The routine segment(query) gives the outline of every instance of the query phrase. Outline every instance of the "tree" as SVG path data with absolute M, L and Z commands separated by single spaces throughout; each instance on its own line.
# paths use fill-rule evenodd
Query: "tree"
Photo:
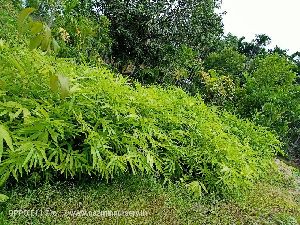
M 221 16 L 214 11 L 219 7 L 219 0 L 200 0 L 177 1 L 157 0 L 153 1 L 141 0 L 111 1 L 97 1 L 96 8 L 100 8 L 103 13 L 111 20 L 111 35 L 114 40 L 113 47 L 113 54 L 116 59 L 125 62 L 129 60 L 139 64 L 146 64 L 155 66 L 161 63 L 164 58 L 165 53 L 174 48 L 177 48 L 184 44 L 194 49 L 202 56 L 207 55 L 214 47 L 214 43 L 219 38 L 222 33 L 222 27 Z
M 240 38 L 239 43 L 239 52 L 251 58 L 253 58 L 256 56 L 267 53 L 267 51 L 266 47 L 270 44 L 271 40 L 271 38 L 265 34 L 260 34 L 255 36 L 257 37 L 250 42 L 248 42 L 244 41 L 245 37 Z
M 290 145 L 295 142 L 300 135 L 299 119 L 300 117 L 299 105 L 300 89 L 296 82 L 295 64 L 286 57 L 276 54 L 270 54 L 264 57 L 261 57 L 254 61 L 254 70 L 246 75 L 246 82 L 244 90 L 240 93 L 238 109 L 240 114 L 244 117 L 249 117 L 259 124 L 274 129 L 280 136 L 284 140 L 286 144 Z
M 234 48 L 225 47 L 224 49 L 219 52 L 214 52 L 212 53 L 205 59 L 204 64 L 206 70 L 214 69 L 218 73 L 221 75 L 230 75 L 234 77 L 235 79 L 237 78 L 241 78 L 243 73 L 245 70 L 246 56 L 233 49 Z
M 27 5 L 34 4 L 38 9 L 39 15 L 46 18 L 42 21 L 47 21 L 51 25 L 58 28 L 62 27 L 70 36 L 69 46 L 71 46 L 71 52 L 66 47 L 63 53 L 69 52 L 68 57 L 79 53 L 83 54 L 89 60 L 91 49 L 96 49 L 108 58 L 110 58 L 109 62 L 121 72 L 128 71 L 128 66 L 135 69 L 129 71 L 126 75 L 131 75 L 143 82 L 149 83 L 169 81 L 174 84 L 175 80 L 168 75 L 174 73 L 181 65 L 173 65 L 182 54 L 182 49 L 190 49 L 195 52 L 195 60 L 206 56 L 216 48 L 218 40 L 221 36 L 223 32 L 223 28 L 221 15 L 217 13 L 215 9 L 220 7 L 220 0 L 189 0 L 185 1 L 179 0 L 93 0 L 63 0 L 57 1 L 49 0 L 45 1 L 33 0 L 28 0 Z M 82 45 L 76 38 L 77 28 L 81 21 L 85 21 L 85 28 L 103 27 L 103 15 L 110 21 L 110 26 L 105 31 L 109 30 L 109 34 L 91 35 L 87 39 L 90 44 L 85 52 L 86 42 Z M 112 39 L 112 48 L 103 48 L 103 46 L 109 46 L 109 35 Z M 81 46 L 80 51 L 73 51 L 74 46 Z M 106 55 L 102 52 L 106 50 Z

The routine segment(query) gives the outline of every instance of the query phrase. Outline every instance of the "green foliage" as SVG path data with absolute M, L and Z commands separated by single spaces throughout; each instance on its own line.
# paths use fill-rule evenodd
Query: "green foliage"
M 277 54 L 273 54 L 262 58 L 257 58 L 253 63 L 250 70 L 250 74 L 245 74 L 246 80 L 245 88 L 239 93 L 239 104 L 238 109 L 241 115 L 245 117 L 252 117 L 254 121 L 264 126 L 270 127 L 278 132 L 278 133 L 289 145 L 293 143 L 298 147 L 298 143 L 294 143 L 299 137 L 299 118 L 300 113 L 299 109 L 299 85 L 296 84 L 296 75 L 293 71 L 295 65 L 286 58 Z
M 54 28 L 59 43 L 62 48 L 57 57 L 74 58 L 80 62 L 88 62 L 92 63 L 97 64 L 103 60 L 108 61 L 111 53 L 111 47 L 112 41 L 110 37 L 110 21 L 104 16 L 100 16 L 97 18 L 92 17 L 92 15 L 83 15 L 77 10 L 79 6 L 80 8 L 79 2 L 74 1 L 74 4 L 65 4 L 64 6 L 63 13 L 58 14 L 55 19 Z
M 204 70 L 208 71 L 208 73 L 204 72 L 200 72 L 200 80 L 202 85 L 199 87 L 200 91 L 205 97 L 205 101 L 214 105 L 221 106 L 230 111 L 235 111 L 237 101 L 239 97 L 238 94 L 243 87 L 245 80 L 244 74 L 247 69 L 247 57 L 237 51 L 237 46 L 234 44 L 237 40 L 233 37 L 229 36 L 225 43 L 227 42 L 228 46 L 226 46 L 220 51 L 211 53 L 204 61 Z
M 294 54 L 292 54 L 290 58 L 291 58 L 294 63 L 295 63 L 297 67 L 296 66 L 295 71 L 297 74 L 297 83 L 300 84 L 300 51 L 295 52 Z
M 202 197 L 203 193 L 207 193 L 207 191 L 205 187 L 202 182 L 194 181 L 186 185 L 189 190 L 193 193 L 195 197 L 200 198 L 198 197 Z
M 136 78 L 144 84 L 150 84 L 156 83 L 164 85 L 169 84 L 174 84 L 183 88 L 191 92 L 195 89 L 198 89 L 192 82 L 194 78 L 198 76 L 198 72 L 202 70 L 201 62 L 195 51 L 185 45 L 181 45 L 177 50 L 171 47 L 164 49 L 164 56 L 159 65 L 154 67 L 142 65 L 137 68 L 134 64 L 133 70 L 122 71 L 123 74 L 128 74 Z
M 40 47 L 44 51 L 54 51 L 57 55 L 57 57 L 72 58 L 79 62 L 85 62 L 97 64 L 102 64 L 109 59 L 111 51 L 110 52 L 111 40 L 109 35 L 110 29 L 109 31 L 110 21 L 104 16 L 95 17 L 93 13 L 85 13 L 86 11 L 80 9 L 88 6 L 82 6 L 82 2 L 75 0 L 73 1 L 25 1 L 25 5 L 29 7 L 22 10 L 19 16 L 18 23 L 19 31 L 26 31 L 27 38 L 30 39 L 29 45 L 31 49 Z
M 9 198 L 9 197 L 3 194 L 0 194 L 0 202 L 6 202 Z
M 98 65 L 102 63 L 101 58 L 119 71 L 134 78 L 146 84 L 153 83 L 182 84 L 183 79 L 177 80 L 178 76 L 183 77 L 189 77 L 189 69 L 182 65 L 182 54 L 189 54 L 184 50 L 189 49 L 193 51 L 194 56 L 193 60 L 205 56 L 215 48 L 215 44 L 222 33 L 222 26 L 221 15 L 214 10 L 220 7 L 220 0 L 212 0 L 198 1 L 192 0 L 179 2 L 162 0 L 156 1 L 135 0 L 127 1 L 108 1 L 104 0 L 96 1 L 87 0 L 83 1 L 76 0 L 68 1 L 36 1 L 25 1 L 27 6 L 36 7 L 38 16 L 42 17 L 54 31 L 62 49 L 58 56 L 75 58 L 79 62 L 93 63 Z M 190 58 L 190 54 L 183 57 Z M 127 70 L 128 66 L 134 69 Z
M 47 51 L 49 52 L 53 49 L 54 52 L 57 52 L 59 50 L 59 46 L 55 39 L 52 36 L 51 30 L 49 26 L 46 24 L 42 22 L 38 21 L 34 21 L 30 18 L 30 14 L 34 12 L 36 10 L 33 8 L 24 8 L 19 14 L 17 22 L 18 26 L 18 29 L 20 33 L 29 33 L 30 37 L 29 35 L 30 40 L 29 47 L 32 50 L 37 48 L 41 48 L 43 51 Z M 27 21 L 29 17 L 30 21 L 28 23 Z
M 218 51 L 210 54 L 204 61 L 205 70 L 209 71 L 210 75 L 202 72 L 200 90 L 200 92 L 204 94 L 206 102 L 221 106 L 227 110 L 234 112 L 245 118 L 249 118 L 258 124 L 271 128 L 277 132 L 286 145 L 287 153 L 291 153 L 290 156 L 296 156 L 299 151 L 299 114 L 299 83 L 297 78 L 299 70 L 299 64 L 297 60 L 297 53 L 289 56 L 285 50 L 281 49 L 277 46 L 273 49 L 266 49 L 271 40 L 267 35 L 257 35 L 255 39 L 250 42 L 246 42 L 243 38 L 239 38 L 230 34 L 220 40 Z
M 209 70 L 213 69 L 217 78 L 206 76 L 201 76 L 200 92 L 204 94 L 206 102 L 215 104 L 238 114 L 244 118 L 249 118 L 261 125 L 269 127 L 277 132 L 286 145 L 287 152 L 291 156 L 298 157 L 300 136 L 299 133 L 299 98 L 299 67 L 298 52 L 288 56 L 287 51 L 278 47 L 271 49 L 266 49 L 272 39 L 266 35 L 257 35 L 255 39 L 250 42 L 245 41 L 245 37 L 239 38 L 230 34 L 221 39 L 218 47 L 218 51 L 211 53 L 204 61 L 205 70 Z M 223 76 L 229 77 L 234 83 L 232 90 L 224 87 L 227 87 L 222 80 Z M 230 93 L 226 99 L 224 93 Z
M 295 83 L 296 78 L 294 64 L 282 56 L 275 54 L 268 55 L 265 48 L 269 40 L 268 36 L 260 35 L 250 44 L 234 37 L 224 41 L 224 49 L 210 54 L 218 37 L 222 30 L 220 16 L 213 11 L 218 5 L 218 1 L 186 2 L 160 1 L 156 2 L 136 1 L 32 1 L 25 3 L 39 8 L 33 15 L 33 8 L 25 8 L 19 15 L 16 23 L 8 23 L 5 30 L 17 25 L 21 34 L 16 40 L 26 44 L 29 38 L 29 49 L 24 49 L 0 32 L 0 161 L 0 186 L 12 175 L 17 180 L 25 174 L 31 174 L 31 180 L 39 180 L 43 175 L 60 173 L 67 176 L 96 175 L 108 180 L 125 173 L 139 174 L 145 173 L 163 177 L 165 181 L 184 180 L 191 191 L 198 197 L 207 192 L 223 195 L 241 193 L 256 180 L 265 176 L 272 163 L 274 157 L 280 150 L 281 144 L 269 128 L 276 130 L 279 135 L 294 146 L 299 147 L 299 87 Z M 196 96 L 190 96 L 181 89 L 173 87 L 141 86 L 141 84 L 112 73 L 103 67 L 95 68 L 74 64 L 66 59 L 45 56 L 39 51 L 57 51 L 60 44 L 61 49 L 56 56 L 73 58 L 78 62 L 87 62 L 99 65 L 103 64 L 102 58 L 121 71 L 145 84 L 157 83 L 178 85 Z M 200 96 L 196 94 L 200 90 L 205 101 L 232 110 L 268 128 L 262 128 L 249 122 L 206 106 Z M 208 55 L 203 64 L 208 73 L 203 72 L 201 57 Z M 8 13 L 0 16 L 10 22 Z M 12 9 L 6 4 L 6 10 Z
M 241 78 L 244 71 L 245 71 L 246 57 L 245 55 L 241 54 L 232 48 L 225 48 L 218 52 L 214 52 L 209 55 L 205 60 L 204 62 L 204 66 L 206 70 L 214 69 L 218 74 L 228 76 L 232 76 L 233 79 Z
M 224 36 L 223 37 L 219 42 L 217 47 L 218 51 L 216 52 L 224 51 L 224 49 L 232 49 L 247 57 L 248 60 L 256 57 L 260 55 L 266 55 L 270 52 L 276 53 L 275 52 L 276 48 L 275 46 L 274 50 L 267 49 L 267 47 L 271 42 L 271 38 L 265 34 L 258 34 L 251 42 L 245 41 L 245 37 L 238 37 L 230 33 L 228 35 Z
M 219 1 L 212 0 L 198 1 L 193 0 L 176 2 L 163 0 L 155 1 L 134 0 L 128 1 L 121 1 L 97 1 L 96 6 L 108 17 L 111 22 L 111 35 L 114 40 L 113 47 L 113 55 L 116 59 L 126 63 L 129 60 L 139 65 L 144 64 L 148 66 L 157 66 L 164 57 L 165 48 L 175 48 L 180 47 L 183 43 L 192 48 L 202 55 L 204 55 L 212 49 L 216 40 L 222 32 L 222 28 L 221 17 L 214 11 L 219 5 Z
M 226 225 L 239 224 L 243 225 L 274 224 L 291 225 L 300 223 L 300 205 L 299 201 L 300 193 L 298 186 L 290 185 L 296 181 L 297 177 L 292 180 L 285 178 L 282 182 L 271 185 L 265 182 L 257 184 L 246 193 L 243 200 L 224 200 L 214 195 L 203 196 L 199 198 L 192 196 L 187 188 L 179 183 L 166 186 L 161 185 L 161 180 L 148 176 L 125 175 L 115 179 L 107 184 L 96 179 L 86 179 L 79 181 L 57 181 L 51 184 L 42 182 L 37 186 L 30 185 L 28 181 L 6 186 L 2 192 L 11 198 L 4 204 L 0 204 L 0 223 L 5 225 L 33 223 L 37 225 L 60 224 L 75 224 L 87 225 L 100 223 L 104 225 L 119 224 L 125 225 L 156 224 L 168 225 L 181 224 L 193 224 Z M 137 217 L 127 216 L 110 217 L 100 216 L 84 216 L 80 215 L 68 216 L 57 216 L 58 213 L 67 211 L 74 212 L 82 209 L 88 211 L 106 211 L 110 210 L 133 211 L 146 211 L 148 216 Z M 20 215 L 10 216 L 14 209 L 39 210 L 46 210 L 37 216 Z M 46 213 L 48 209 L 58 212 L 52 216 Z M 270 177 L 274 178 L 274 173 Z
M 0 28 L 1 26 L 0 33 L 0 38 L 1 40 L 5 40 L 13 42 L 17 42 L 18 40 L 18 33 L 16 29 L 17 25 L 16 20 L 17 16 L 16 7 L 13 6 L 10 1 L 5 0 L 1 0 L 0 3 L 0 12 L 1 10 L 0 17 Z
M 226 194 L 239 194 L 256 180 L 264 176 L 265 171 L 269 169 L 275 155 L 280 149 L 280 143 L 273 134 L 266 130 L 232 116 L 221 115 L 205 105 L 200 97 L 191 97 L 182 90 L 172 87 L 165 89 L 155 86 L 143 87 L 138 83 L 134 83 L 135 87 L 129 86 L 126 78 L 113 75 L 108 69 L 77 66 L 65 60 L 42 55 L 36 50 L 31 51 L 17 47 L 8 47 L 1 50 L 0 59 L 1 82 L 0 91 L 0 122 L 2 129 L 2 136 L 4 140 L 2 158 L 0 166 L 1 181 L 3 182 L 11 175 L 17 179 L 33 171 L 46 172 L 55 171 L 68 176 L 76 176 L 81 174 L 98 175 L 106 179 L 110 179 L 120 174 L 129 173 L 138 174 L 142 173 L 157 174 L 171 181 L 184 177 L 187 182 L 198 181 L 209 193 Z
M 235 100 L 238 87 L 234 80 L 229 76 L 222 75 L 218 74 L 215 70 L 209 70 L 209 73 L 203 72 L 201 72 L 199 78 L 201 81 L 203 87 L 202 88 L 202 93 L 205 101 L 214 104 L 214 105 L 223 106 L 230 104 L 231 102 Z
M 265 34 L 256 35 L 256 38 L 249 42 L 244 41 L 245 38 L 243 36 L 239 41 L 239 45 L 238 43 L 239 49 L 239 51 L 243 54 L 244 54 L 248 57 L 253 58 L 259 55 L 264 55 L 267 53 L 267 49 L 266 48 L 271 42 L 271 38 Z

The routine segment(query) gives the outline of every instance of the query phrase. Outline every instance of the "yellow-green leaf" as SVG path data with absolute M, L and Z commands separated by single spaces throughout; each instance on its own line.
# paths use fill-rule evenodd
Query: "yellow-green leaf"
M 9 177 L 10 176 L 10 172 L 8 171 L 6 171 L 0 178 L 0 187 L 2 187 L 5 183 Z
M 19 31 L 22 31 L 24 26 L 24 23 L 25 21 L 32 12 L 36 10 L 33 8 L 26 8 L 22 10 L 19 15 L 18 19 L 17 23 L 18 21 L 18 25 Z
M 6 143 L 11 150 L 15 149 L 13 147 L 12 140 L 9 133 L 3 125 L 0 125 L 0 159 L 1 159 L 3 152 L 3 141 L 4 139 Z
M 44 25 L 44 36 L 41 44 L 41 48 L 43 51 L 47 51 L 49 48 L 49 47 L 51 40 L 51 29 L 46 25 Z
M 52 91 L 56 92 L 58 91 L 58 87 L 60 86 L 58 86 L 59 82 L 58 84 L 58 79 L 57 75 L 51 74 L 50 77 L 50 87 Z
M 33 154 L 35 151 L 34 149 L 31 149 L 24 161 L 22 165 L 24 167 L 28 162 L 31 158 Z
M 32 50 L 39 47 L 40 46 L 43 39 L 43 35 L 41 34 L 38 35 L 32 39 L 30 41 L 29 48 Z
M 9 198 L 9 197 L 3 194 L 0 194 L 0 202 L 6 202 Z
M 34 21 L 36 22 L 32 22 L 31 27 L 31 31 L 32 35 L 35 35 L 41 32 L 43 28 L 43 23 L 39 21 Z
M 56 40 L 53 38 L 52 40 L 52 44 L 54 52 L 58 52 L 60 47 Z
M 66 77 L 62 75 L 58 75 L 58 79 L 60 84 L 61 90 L 61 97 L 64 98 L 68 96 L 69 94 L 69 89 L 70 91 L 69 84 L 69 78 Z
M 30 111 L 26 108 L 21 109 L 23 110 L 23 114 L 24 122 L 27 122 L 28 119 L 31 115 Z

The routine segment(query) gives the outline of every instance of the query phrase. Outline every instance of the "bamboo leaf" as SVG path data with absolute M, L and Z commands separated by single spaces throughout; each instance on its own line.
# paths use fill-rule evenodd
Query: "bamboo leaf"
M 153 168 L 154 160 L 153 156 L 152 155 L 148 153 L 147 156 L 147 163 L 151 166 L 149 167 Z
M 43 39 L 43 35 L 41 34 L 40 34 L 36 36 L 30 40 L 29 49 L 33 50 L 34 49 L 38 48 L 41 44 Z
M 66 77 L 62 75 L 58 75 L 58 79 L 60 84 L 61 90 L 61 97 L 64 98 L 68 96 L 69 94 L 69 89 L 70 91 L 69 84 L 69 78 Z
M 24 167 L 28 162 L 31 158 L 35 150 L 33 149 L 32 148 L 30 152 L 29 152 L 22 165 Z
M 51 40 L 51 29 L 46 25 L 44 25 L 44 32 L 43 39 L 41 44 L 41 48 L 43 51 L 47 51 L 49 47 Z
M 5 183 L 9 177 L 10 176 L 10 172 L 8 171 L 2 175 L 0 179 L 0 187 L 2 187 Z
M 52 44 L 54 52 L 57 53 L 59 51 L 60 47 L 56 40 L 53 38 L 52 40 Z
M 43 28 L 43 23 L 39 21 L 34 21 L 36 22 L 32 22 L 31 27 L 31 34 L 34 35 L 35 35 L 41 32 Z
M 31 115 L 30 111 L 26 108 L 21 109 L 23 110 L 23 114 L 24 122 L 27 122 L 28 119 Z
M 6 143 L 11 150 L 14 150 L 12 142 L 12 140 L 9 133 L 6 128 L 2 125 L 0 125 L 0 139 L 4 139 Z M 3 153 L 3 148 L 2 151 Z
M 22 32 L 24 28 L 24 23 L 25 21 L 31 13 L 35 11 L 35 9 L 33 8 L 27 8 L 23 9 L 20 13 L 17 21 L 18 25 L 19 31 Z
M 51 74 L 50 77 L 50 87 L 52 91 L 57 92 L 59 87 L 58 78 L 58 76 L 53 74 Z
M 0 138 L 0 163 L 2 158 L 3 152 L 3 138 Z

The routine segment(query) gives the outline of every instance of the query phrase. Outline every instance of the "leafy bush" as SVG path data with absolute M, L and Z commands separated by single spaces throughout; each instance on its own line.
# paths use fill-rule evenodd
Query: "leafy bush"
M 190 48 L 185 45 L 182 45 L 176 49 L 170 46 L 163 49 L 164 53 L 164 57 L 161 59 L 159 64 L 154 67 L 148 66 L 143 65 L 138 68 L 136 68 L 132 71 L 131 75 L 138 79 L 141 83 L 146 84 L 159 84 L 163 85 L 174 84 L 181 87 L 190 92 L 196 88 L 198 92 L 198 87 L 192 87 L 195 86 L 192 81 L 198 72 L 202 70 L 202 66 L 199 57 L 197 57 L 197 53 Z M 121 72 L 124 74 L 124 71 Z
M 223 115 L 205 105 L 199 96 L 191 97 L 179 88 L 171 87 L 164 89 L 156 86 L 142 87 L 138 82 L 130 86 L 126 78 L 114 75 L 106 68 L 94 68 L 73 64 L 63 59 L 56 59 L 52 56 L 46 56 L 35 50 L 30 51 L 22 48 L 5 45 L 0 51 L 0 128 L 1 183 L 5 182 L 11 175 L 17 179 L 30 172 L 35 171 L 40 173 L 59 172 L 68 176 L 76 176 L 82 174 L 96 175 L 108 179 L 123 173 L 147 173 L 159 175 L 168 180 L 177 180 L 182 177 L 186 182 L 196 181 L 210 193 L 227 194 L 239 193 L 257 179 L 263 177 L 265 171 L 269 169 L 275 155 L 280 149 L 280 143 L 275 136 L 264 128 L 255 126 L 250 122 L 241 120 L 231 115 Z
M 238 109 L 240 114 L 244 117 L 250 117 L 257 123 L 274 129 L 286 142 L 292 148 L 299 148 L 299 143 L 300 106 L 299 104 L 300 88 L 298 84 L 296 84 L 296 74 L 294 71 L 295 65 L 290 61 L 288 59 L 277 54 L 272 54 L 262 58 L 256 58 L 252 64 L 250 69 L 250 73 L 245 74 L 246 80 L 245 88 L 239 94 L 239 104 Z
M 233 49 L 234 48 L 230 48 L 226 47 L 219 52 L 214 52 L 209 55 L 205 60 L 204 62 L 204 66 L 206 70 L 214 69 L 215 71 L 221 75 L 230 76 L 231 76 L 236 79 L 241 78 L 243 73 L 245 70 L 246 60 L 246 56 L 241 54 Z
M 53 29 L 55 33 L 61 47 L 61 50 L 58 55 L 59 57 L 70 58 L 74 58 L 80 62 L 87 62 L 96 64 L 104 60 L 108 61 L 109 57 L 111 53 L 110 50 L 112 41 L 110 37 L 110 22 L 105 16 L 101 16 L 96 19 L 91 16 L 82 15 L 76 10 L 78 6 L 75 4 L 66 4 L 64 8 L 63 14 L 59 14 L 56 18 L 55 23 Z
M 236 85 L 231 77 L 223 75 L 222 76 L 218 74 L 215 70 L 209 70 L 209 73 L 207 73 L 202 71 L 200 74 L 200 79 L 203 85 L 202 92 L 205 101 L 219 106 L 225 106 L 231 105 L 231 103 L 236 97 L 236 93 L 237 85 Z
M 22 9 L 19 14 L 18 19 L 19 31 L 30 40 L 30 48 L 36 48 L 40 47 L 43 50 L 49 52 L 51 46 L 58 57 L 68 58 L 72 58 L 79 62 L 86 62 L 96 64 L 103 64 L 104 60 L 108 61 L 108 56 L 110 55 L 111 39 L 109 35 L 110 29 L 109 31 L 110 22 L 104 15 L 95 18 L 92 14 L 87 14 L 87 15 L 79 10 L 80 6 L 79 1 L 65 1 L 61 2 L 49 1 L 24 1 L 25 4 L 32 7 Z M 11 15 L 10 20 L 14 20 L 17 16 L 14 19 Z M 13 3 L 7 3 L 10 7 Z
M 248 118 L 252 120 L 256 123 L 271 128 L 277 132 L 286 145 L 285 147 L 290 156 L 295 156 L 299 155 L 300 137 L 300 129 L 299 92 L 300 88 L 297 75 L 299 68 L 299 64 L 297 60 L 297 52 L 289 56 L 286 51 L 276 46 L 274 49 L 266 49 L 271 39 L 265 35 L 257 35 L 255 39 L 248 43 L 243 39 L 229 34 L 224 40 L 221 40 L 220 49 L 216 52 L 211 53 L 204 61 L 205 70 L 211 71 L 209 76 L 207 73 L 202 73 L 201 80 L 203 85 L 200 89 L 204 95 L 207 102 L 220 106 L 239 115 L 243 118 Z M 211 73 L 212 70 L 216 72 Z
M 0 3 L 0 12 L 1 10 L 0 17 L 0 27 L 1 25 L 0 34 L 0 39 L 3 39 L 16 42 L 17 41 L 18 33 L 16 28 L 17 26 L 16 19 L 18 15 L 17 14 L 16 7 L 13 6 L 10 1 L 5 0 L 1 0 Z

